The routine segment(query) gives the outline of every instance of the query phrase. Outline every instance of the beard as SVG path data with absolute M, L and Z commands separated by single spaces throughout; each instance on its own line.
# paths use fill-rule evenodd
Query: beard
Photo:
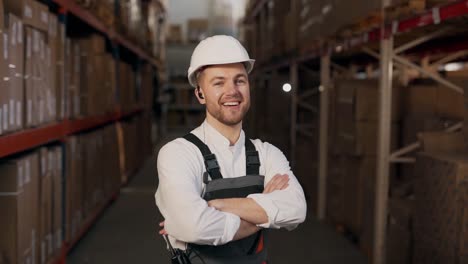
M 235 97 L 234 99 L 239 99 L 242 103 L 238 106 L 240 106 L 240 110 L 232 110 L 227 107 L 222 106 L 221 102 L 215 105 L 207 105 L 207 109 L 208 113 L 221 123 L 228 126 L 233 126 L 239 124 L 244 118 L 248 111 L 250 107 L 250 101 L 241 100 L 242 98 Z

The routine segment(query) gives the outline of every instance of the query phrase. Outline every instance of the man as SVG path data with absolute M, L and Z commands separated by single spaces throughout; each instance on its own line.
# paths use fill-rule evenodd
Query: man
M 288 161 L 280 150 L 268 143 L 247 138 L 242 129 L 242 121 L 250 106 L 250 90 L 248 76 L 254 64 L 244 47 L 234 38 L 227 36 L 213 36 L 200 42 L 192 54 L 188 77 L 190 83 L 195 89 L 195 95 L 200 103 L 206 105 L 206 119 L 200 126 L 183 138 L 179 138 L 166 144 L 159 152 L 157 164 L 159 184 L 156 194 L 156 203 L 165 220 L 160 225 L 162 229 L 159 234 L 168 235 L 172 246 L 186 251 L 193 263 L 248 263 L 257 264 L 266 263 L 266 251 L 263 246 L 266 229 L 286 228 L 291 231 L 306 219 L 306 204 L 303 191 L 291 170 Z

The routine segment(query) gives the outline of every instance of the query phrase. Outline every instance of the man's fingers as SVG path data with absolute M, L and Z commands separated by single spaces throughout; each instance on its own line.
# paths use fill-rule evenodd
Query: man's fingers
M 163 221 L 159 223 L 159 226 L 162 227 L 164 226 L 165 222 Z
M 284 175 L 277 174 L 271 179 L 265 187 L 263 194 L 264 193 L 270 193 L 276 190 L 282 190 L 286 188 L 287 187 L 286 184 L 288 184 L 289 180 L 289 176 L 286 174 L 282 174 Z
M 163 229 L 159 231 L 159 234 L 162 235 L 167 235 L 168 234 L 166 230 L 164 229 Z

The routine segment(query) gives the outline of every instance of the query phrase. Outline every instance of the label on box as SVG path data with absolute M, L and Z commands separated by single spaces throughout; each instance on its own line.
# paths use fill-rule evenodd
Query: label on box
M 20 179 L 22 179 L 22 180 L 26 185 L 29 181 L 27 183 L 26 179 L 27 180 L 24 174 L 24 170 L 23 163 L 20 163 L 18 169 L 18 187 L 20 187 Z
M 79 97 L 77 96 L 75 96 L 74 99 L 75 104 L 73 105 L 75 106 L 74 109 L 74 113 L 76 116 L 79 115 L 80 110 L 79 107 L 80 107 L 79 102 Z
M 28 182 L 32 181 L 31 180 L 31 171 L 30 160 L 28 159 L 25 160 L 24 169 L 25 181 Z
M 9 105 L 5 104 L 3 106 L 3 129 L 4 131 L 8 130 L 8 106 Z
M 41 175 L 44 176 L 46 175 L 46 165 L 47 163 L 46 158 L 43 154 L 41 157 Z
M 18 189 L 21 189 L 23 186 L 25 182 L 22 166 L 20 164 L 18 170 L 17 181 Z
M 64 43 L 66 39 L 65 28 L 66 27 L 62 24 L 60 24 L 60 36 L 61 34 L 62 43 Z
M 49 171 L 55 171 L 56 168 L 55 167 L 54 152 L 50 151 L 48 153 L 48 161 Z
M 32 18 L 33 14 L 32 7 L 26 4 L 24 6 L 24 17 L 28 18 Z
M 8 35 L 4 33 L 3 36 L 3 42 L 4 46 L 3 53 L 4 59 L 8 59 Z
M 38 32 L 34 30 L 33 31 L 33 51 L 37 53 L 39 50 L 39 32 Z
M 41 99 L 39 103 L 39 122 L 42 123 L 43 123 L 44 119 L 44 100 Z
M 12 32 L 10 38 L 11 36 L 10 40 L 11 38 L 11 43 L 14 47 L 16 45 L 17 33 L 17 23 L 13 23 L 12 28 Z
M 56 158 L 57 164 L 57 169 L 60 174 L 62 174 L 62 149 L 59 147 L 56 152 L 57 156 Z
M 22 127 L 21 121 L 22 111 L 22 105 L 21 101 L 17 101 L 16 106 L 17 106 L 16 119 L 17 127 L 20 128 Z
M 41 19 L 44 24 L 48 24 L 48 13 L 43 11 L 41 11 Z
M 30 99 L 28 99 L 27 106 L 27 122 L 28 124 L 32 124 L 32 100 Z
M 15 124 L 15 119 L 16 121 L 15 114 L 15 103 L 13 99 L 10 99 L 10 126 L 14 126 Z
M 32 40 L 30 35 L 27 36 L 26 46 L 27 54 L 26 54 L 28 58 L 30 58 L 32 54 L 31 55 L 32 51 Z
M 42 241 L 41 244 L 41 264 L 45 264 L 46 262 L 46 245 L 45 241 Z
M 45 53 L 44 40 L 41 38 L 39 42 L 39 49 L 40 53 L 40 57 L 43 61 L 45 58 Z
M 21 44 L 23 39 L 23 25 L 20 21 L 17 25 L 18 25 L 18 28 L 17 41 L 20 45 Z

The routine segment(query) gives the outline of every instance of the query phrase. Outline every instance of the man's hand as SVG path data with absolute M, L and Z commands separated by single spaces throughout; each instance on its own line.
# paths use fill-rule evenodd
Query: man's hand
M 166 235 L 168 234 L 166 230 L 164 228 L 165 221 L 163 221 L 159 223 L 159 226 L 162 228 L 159 232 L 160 235 Z
M 267 184 L 264 189 L 263 193 L 266 194 L 270 193 L 277 190 L 282 190 L 286 189 L 289 185 L 289 176 L 286 174 L 280 175 L 282 174 L 276 174 Z

